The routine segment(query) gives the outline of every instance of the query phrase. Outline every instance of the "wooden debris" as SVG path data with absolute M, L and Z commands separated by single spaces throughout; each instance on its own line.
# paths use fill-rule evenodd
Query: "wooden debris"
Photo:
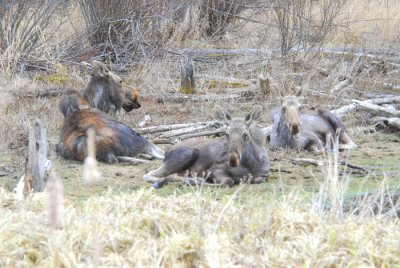
M 400 130 L 400 118 L 396 118 L 379 117 L 375 117 L 371 118 L 371 120 L 375 125 L 375 128 L 379 128 L 378 124 L 383 123 L 384 126 L 387 126 Z
M 358 105 L 361 109 L 365 110 L 374 114 L 382 114 L 388 116 L 392 116 L 397 117 L 395 116 L 400 116 L 400 111 L 384 107 L 374 104 L 370 102 L 365 101 L 353 100 L 354 103 Z
M 340 118 L 359 108 L 361 102 L 361 106 L 363 104 L 369 105 L 368 104 L 382 105 L 383 104 L 400 102 L 400 96 L 393 96 L 391 97 L 379 98 L 361 101 L 357 100 L 353 100 L 353 103 L 331 111 L 333 113 Z
M 205 136 L 211 136 L 221 134 L 225 132 L 225 127 L 222 127 L 215 130 L 199 132 L 200 133 L 195 133 L 183 135 L 179 137 L 181 141 L 182 140 L 185 140 L 191 138 Z
M 128 163 L 131 164 L 136 165 L 134 164 L 150 163 L 151 161 L 143 159 L 136 158 L 124 156 L 119 156 L 117 157 L 120 162 Z
M 26 163 L 25 170 L 25 188 L 24 192 L 29 192 L 32 190 L 35 192 L 41 192 L 45 189 L 47 178 L 46 170 L 47 150 L 46 131 L 38 120 L 36 120 L 29 132 L 28 158 Z
M 183 129 L 197 127 L 203 126 L 205 125 L 211 127 L 220 125 L 221 124 L 217 121 L 216 120 L 212 121 L 201 122 L 191 123 L 179 124 L 165 125 L 153 126 L 136 130 L 138 133 L 143 134 L 148 134 L 175 130 L 179 129 Z
M 182 59 L 181 68 L 181 87 L 180 89 L 182 93 L 187 94 L 192 94 L 196 93 L 195 83 L 194 76 L 194 63 L 192 59 L 187 55 L 184 55 Z
M 291 159 L 288 159 L 288 161 L 296 165 L 312 165 L 316 166 L 321 167 L 325 166 L 327 164 L 326 161 L 323 161 L 310 158 L 295 158 Z M 343 161 L 339 161 L 339 164 L 346 167 L 359 170 L 364 172 L 368 172 L 369 171 L 360 166 L 350 163 L 347 161 L 341 160 Z

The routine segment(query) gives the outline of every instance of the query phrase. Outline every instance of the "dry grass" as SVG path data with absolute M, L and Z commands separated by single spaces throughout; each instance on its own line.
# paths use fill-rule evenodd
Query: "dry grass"
M 46 212 L 46 195 L 38 194 L 22 203 L 14 203 L 9 193 L 0 190 L 1 217 L 0 222 L 0 266 L 84 267 L 97 265 L 111 267 L 134 266 L 145 267 L 258 267 L 262 266 L 275 267 L 336 267 L 347 266 L 392 267 L 400 265 L 400 249 L 398 239 L 400 232 L 400 223 L 398 219 L 381 215 L 374 216 L 369 212 L 370 205 L 357 215 L 349 213 L 339 219 L 334 212 L 323 210 L 315 211 L 312 203 L 306 202 L 300 191 L 252 196 L 245 204 L 240 201 L 240 186 L 234 195 L 217 200 L 204 189 L 195 190 L 191 193 L 179 196 L 160 197 L 152 190 L 144 189 L 130 193 L 116 194 L 110 191 L 105 196 L 95 196 L 80 204 L 67 202 L 62 219 L 62 227 L 57 229 L 51 228 Z

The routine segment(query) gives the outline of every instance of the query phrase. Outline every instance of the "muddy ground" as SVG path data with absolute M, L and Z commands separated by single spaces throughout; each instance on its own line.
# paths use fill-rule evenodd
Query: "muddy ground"
M 342 178 L 350 178 L 349 195 L 367 192 L 374 192 L 385 177 L 390 179 L 390 189 L 400 190 L 400 139 L 399 133 L 373 133 L 371 134 L 362 134 L 353 137 L 359 148 L 348 152 L 341 152 L 340 159 L 346 159 L 353 164 L 365 168 L 368 173 L 353 169 L 339 168 Z M 153 187 L 141 179 L 143 174 L 158 167 L 162 161 L 156 160 L 148 164 L 132 165 L 122 163 L 115 165 L 100 163 L 99 168 L 103 178 L 103 182 L 96 186 L 86 186 L 82 179 L 82 164 L 75 161 L 65 160 L 56 154 L 54 142 L 50 142 L 50 154 L 49 158 L 52 162 L 54 168 L 60 175 L 65 188 L 65 196 L 72 201 L 79 201 L 87 198 L 94 193 L 101 194 L 111 189 L 116 192 L 129 192 L 143 187 L 148 188 Z M 310 158 L 324 160 L 326 156 L 313 154 L 304 151 L 284 150 L 270 151 L 271 169 L 268 183 L 257 185 L 249 185 L 241 191 L 249 194 L 276 191 L 280 191 L 290 188 L 305 190 L 305 193 L 312 193 L 319 189 L 321 183 L 326 177 L 326 168 L 308 165 L 293 164 L 289 160 L 297 157 Z M 23 172 L 23 162 L 21 158 L 14 155 L 6 155 L 1 156 L 0 177 L 0 186 L 12 191 Z M 157 190 L 160 195 L 179 194 L 194 190 L 194 187 L 184 186 L 174 181 L 161 189 Z M 218 196 L 233 193 L 238 187 L 230 189 L 218 189 L 206 187 L 202 189 Z M 19 163 L 11 163 L 12 159 L 19 159 Z

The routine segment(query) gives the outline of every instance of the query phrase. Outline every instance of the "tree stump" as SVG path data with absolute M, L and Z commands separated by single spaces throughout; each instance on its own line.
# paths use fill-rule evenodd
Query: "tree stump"
M 40 121 L 36 120 L 29 132 L 29 136 L 28 155 L 27 160 L 25 166 L 25 183 L 24 192 L 28 191 L 41 192 L 45 189 L 47 179 L 46 168 L 47 145 L 46 136 L 46 131 L 41 125 Z
M 194 65 L 193 61 L 189 56 L 185 55 L 184 55 L 182 59 L 181 66 L 181 86 L 180 91 L 185 94 L 192 94 L 196 93 L 195 83 L 194 76 Z
M 267 78 L 262 74 L 260 74 L 259 77 L 260 89 L 263 96 L 265 97 L 271 94 L 270 80 Z

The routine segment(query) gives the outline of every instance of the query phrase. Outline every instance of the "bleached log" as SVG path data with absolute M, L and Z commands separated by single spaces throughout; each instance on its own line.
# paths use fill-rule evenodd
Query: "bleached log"
M 174 130 L 179 129 L 189 128 L 191 127 L 203 125 L 213 125 L 218 123 L 218 121 L 214 120 L 215 121 L 198 122 L 194 123 L 178 124 L 165 125 L 153 126 L 135 130 L 139 133 L 144 134 L 148 134 L 162 132 Z
M 119 156 L 117 157 L 120 162 L 128 163 L 131 164 L 136 165 L 134 164 L 150 163 L 151 161 L 143 159 L 134 158 L 132 157 L 123 156 Z
M 394 127 L 400 130 L 400 118 L 389 118 L 387 121 L 389 126 L 390 126 Z
M 221 125 L 217 122 L 214 124 L 203 124 L 187 128 L 180 129 L 174 130 L 164 133 L 163 134 L 158 137 L 160 138 L 170 138 L 183 135 L 185 134 L 189 134 L 197 132 L 211 127 L 215 127 Z
M 395 103 L 400 102 L 400 96 L 391 96 L 393 97 L 379 98 L 362 101 L 357 100 L 353 100 L 353 103 L 331 111 L 333 113 L 340 118 L 351 112 L 355 110 L 359 107 L 359 103 L 354 102 L 356 101 L 369 104 L 374 104 L 378 105 L 390 103 Z
M 395 116 L 400 116 L 400 111 L 384 107 L 365 101 L 353 100 L 354 104 L 355 103 L 362 109 L 375 114 L 380 114 L 392 116 L 397 117 Z
M 215 130 L 199 132 L 200 133 L 195 133 L 183 135 L 178 138 L 181 140 L 185 140 L 190 138 L 206 136 L 211 136 L 221 134 L 225 132 L 225 127 L 222 127 Z

